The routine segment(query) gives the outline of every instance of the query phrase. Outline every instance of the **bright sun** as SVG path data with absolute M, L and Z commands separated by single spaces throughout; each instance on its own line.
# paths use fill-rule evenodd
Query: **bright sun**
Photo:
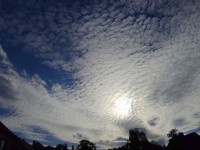
M 127 117 L 131 112 L 131 108 L 132 100 L 129 98 L 125 96 L 122 96 L 115 99 L 114 107 L 115 109 L 115 114 L 121 117 Z

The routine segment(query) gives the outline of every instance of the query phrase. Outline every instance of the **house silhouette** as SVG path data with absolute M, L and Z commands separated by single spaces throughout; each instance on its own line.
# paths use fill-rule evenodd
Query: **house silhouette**
M 11 131 L 0 121 L 0 150 L 34 150 L 31 145 L 26 142 L 18 137 Z
M 183 150 L 200 150 L 200 137 L 197 133 L 193 132 L 193 133 L 188 134 L 184 136 L 185 135 L 179 136 L 178 136 L 169 140 L 169 143 L 167 147 L 167 150 L 180 150 L 178 149 Z

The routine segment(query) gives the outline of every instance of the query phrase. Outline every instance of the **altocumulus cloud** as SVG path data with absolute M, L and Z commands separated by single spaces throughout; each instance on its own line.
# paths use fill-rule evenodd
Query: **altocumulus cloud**
M 1 92 L 0 100 L 2 107 L 11 107 L 15 109 L 15 115 L 6 117 L 0 119 L 13 129 L 19 131 L 23 128 L 32 139 L 34 134 L 30 134 L 24 126 L 37 126 L 47 131 L 59 139 L 75 142 L 82 138 L 90 139 L 104 147 L 115 144 L 117 137 L 127 138 L 127 130 L 136 127 L 145 127 L 149 133 L 149 137 L 159 136 L 163 138 L 170 129 L 176 127 L 183 127 L 197 122 L 199 114 L 200 62 L 200 1 L 166 1 L 89 1 L 85 2 L 75 1 L 44 2 L 33 0 L 26 3 L 19 1 L 1 1 L 0 29 L 1 35 L 0 40 L 1 44 L 6 46 L 9 42 L 14 45 L 22 45 L 23 53 L 28 53 L 39 59 L 41 64 L 58 72 L 64 72 L 63 76 L 71 74 L 73 82 L 73 86 L 66 83 L 52 83 L 51 88 L 46 79 L 41 78 L 39 71 L 32 75 L 22 74 L 16 70 L 6 55 L 6 49 L 0 51 L 2 69 L 0 79 L 0 89 L 12 92 Z M 37 137 L 45 139 L 45 135 Z M 103 139 L 108 142 L 99 141 Z M 123 106 L 122 110 L 119 105 Z

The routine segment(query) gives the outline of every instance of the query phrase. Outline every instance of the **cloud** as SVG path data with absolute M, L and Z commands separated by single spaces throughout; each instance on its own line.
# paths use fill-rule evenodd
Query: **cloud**
M 21 76 L 12 66 L 1 71 L 1 88 L 16 91 L 3 97 L 4 102 L 6 97 L 20 99 L 11 104 L 19 114 L 14 117 L 3 118 L 3 121 L 13 129 L 20 128 L 22 124 L 39 126 L 58 138 L 76 142 L 81 135 L 96 142 L 101 139 L 110 141 L 115 140 L 120 134 L 123 138 L 128 136 L 127 130 L 136 127 L 145 127 L 149 133 L 149 137 L 157 135 L 164 139 L 167 132 L 175 126 L 188 125 L 197 121 L 195 114 L 199 114 L 199 102 L 200 74 L 199 63 L 200 55 L 199 50 L 200 20 L 199 1 L 181 1 L 115 1 L 95 1 L 90 3 L 70 2 L 61 2 L 50 4 L 38 1 L 30 1 L 30 4 L 22 3 L 4 2 L 4 6 L 9 4 L 9 8 L 2 7 L 0 18 L 3 22 L 0 26 L 0 32 L 4 31 L 1 36 L 1 40 L 4 46 L 11 41 L 23 45 L 24 51 L 40 58 L 41 62 L 55 71 L 64 72 L 63 76 L 70 74 L 73 79 L 73 85 L 53 83 L 51 85 L 39 76 L 40 72 L 32 76 Z M 131 105 L 128 116 L 116 106 L 116 102 L 122 100 Z M 1 62 L 8 67 L 8 61 L 5 51 L 0 49 Z M 183 115 L 186 122 L 179 120 Z M 12 73 L 8 73 L 8 68 Z M 94 134 L 98 133 L 98 137 Z
M 47 135 L 39 134 L 35 134 L 31 129 L 23 126 L 36 126 L 47 131 L 49 134 L 54 136 L 61 140 L 66 138 L 71 142 L 77 143 L 79 139 L 74 139 L 74 133 L 80 132 L 83 138 L 91 139 L 97 135 L 97 134 L 102 136 L 101 130 L 95 128 L 95 126 L 100 125 L 105 123 L 101 123 L 95 122 L 95 114 L 92 114 L 91 110 L 86 110 L 84 102 L 82 102 L 84 109 L 80 109 L 80 105 L 75 101 L 77 101 L 80 94 L 74 90 L 70 89 L 63 89 L 61 85 L 57 84 L 53 85 L 50 91 L 46 88 L 47 83 L 43 80 L 36 74 L 32 76 L 26 75 L 21 75 L 12 68 L 8 68 L 14 73 L 12 74 L 7 74 L 7 72 L 1 72 L 1 87 L 7 90 L 5 93 L 1 94 L 1 98 L 6 104 L 6 109 L 14 108 L 16 112 L 15 115 L 7 116 L 1 116 L 1 120 L 9 127 L 13 130 L 17 132 L 21 132 L 26 139 L 36 139 L 45 142 Z M 13 101 L 13 103 L 8 103 L 7 98 L 18 99 L 18 101 Z M 7 78 L 3 77 L 7 75 Z M 93 128 L 93 124 L 96 124 Z M 62 132 L 66 130 L 66 133 Z
M 179 118 L 175 120 L 174 121 L 174 125 L 178 127 L 183 126 L 188 123 L 187 122 L 184 118 Z
M 158 124 L 159 118 L 153 118 L 153 119 L 148 121 L 149 125 L 152 126 L 156 126 Z
M 13 88 L 12 89 L 12 85 L 10 81 L 4 77 L 2 76 L 0 76 L 0 96 L 1 98 L 9 101 L 10 100 L 14 100 L 16 99 L 15 94 L 15 92 Z
M 1 66 L 4 65 L 11 67 L 12 65 L 9 60 L 6 53 L 4 51 L 0 45 L 0 58 Z

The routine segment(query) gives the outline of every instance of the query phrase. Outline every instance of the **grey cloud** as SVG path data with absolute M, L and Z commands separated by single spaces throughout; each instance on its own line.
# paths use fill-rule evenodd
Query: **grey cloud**
M 191 54 L 188 52 L 189 57 L 187 56 L 181 56 L 174 62 L 170 65 L 169 70 L 166 70 L 166 74 L 167 72 L 172 73 L 163 77 L 163 82 L 160 82 L 157 88 L 155 85 L 155 91 L 154 89 L 153 97 L 163 97 L 163 100 L 171 102 L 179 102 L 187 95 L 192 92 L 193 88 L 193 81 L 200 76 L 199 75 L 200 69 L 197 67 L 200 65 L 199 60 L 199 56 L 197 51 Z
M 199 117 L 200 119 L 200 113 L 195 113 L 194 112 L 193 117 L 198 119 Z
M 12 67 L 12 65 L 9 60 L 6 53 L 4 51 L 0 45 L 0 64 L 2 68 L 4 67 L 8 68 L 6 67 Z
M 127 141 L 127 138 L 122 137 L 118 137 L 114 140 L 119 141 Z
M 73 138 L 80 140 L 85 139 L 85 138 L 82 134 L 76 133 L 78 134 L 73 135 Z
M 165 145 L 166 143 L 166 139 L 162 138 L 160 138 L 154 141 L 151 141 L 154 143 L 160 145 Z
M 17 99 L 16 95 L 16 91 L 15 91 L 11 82 L 9 81 L 11 80 L 9 80 L 3 76 L 0 75 L 0 94 L 1 100 L 3 103 L 7 103 L 7 101 L 11 100 L 15 100 Z
M 105 140 L 103 140 L 101 140 L 96 144 L 102 145 L 106 146 L 104 145 L 110 145 L 112 143 L 108 140 L 103 141 Z
M 186 119 L 184 118 L 179 118 L 173 121 L 173 125 L 176 127 L 180 127 L 186 125 L 187 123 Z
M 141 120 L 139 119 L 141 118 L 135 118 L 133 117 L 132 119 L 130 118 L 123 120 L 118 120 L 116 123 L 116 125 L 120 128 L 125 132 L 129 131 L 130 129 L 137 128 L 143 126 L 143 124 Z
M 75 132 L 76 132 L 82 129 L 83 128 L 77 127 L 79 126 L 71 125 L 61 124 L 54 122 L 42 120 L 40 120 L 46 124 L 50 124 L 52 126 L 56 126 L 54 127 L 60 128 L 64 130 L 69 130 Z
M 158 118 L 154 118 L 148 121 L 148 122 L 150 126 L 154 126 L 158 125 L 158 123 L 160 119 Z

